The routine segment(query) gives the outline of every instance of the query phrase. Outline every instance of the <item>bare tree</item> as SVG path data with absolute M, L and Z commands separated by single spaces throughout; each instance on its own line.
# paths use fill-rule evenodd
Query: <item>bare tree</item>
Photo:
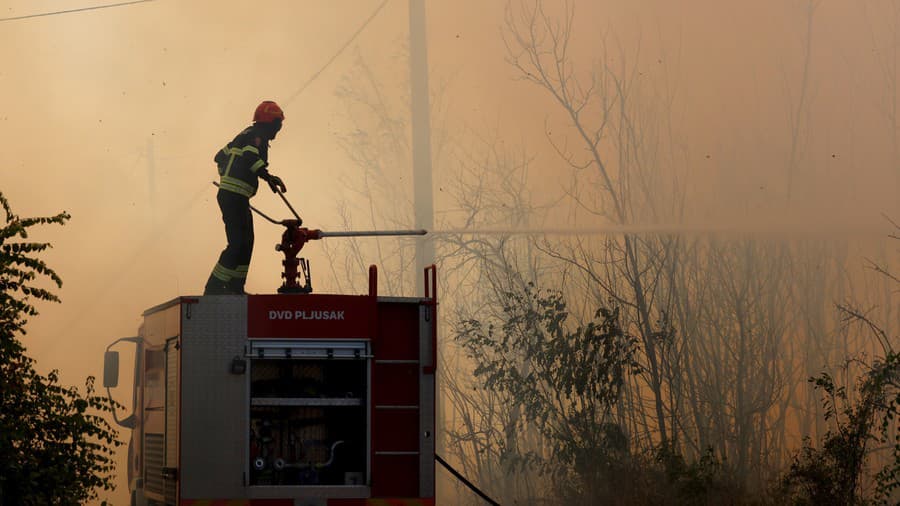
M 657 161 L 660 145 L 658 123 L 643 121 L 651 116 L 647 102 L 638 101 L 641 85 L 637 64 L 626 65 L 628 58 L 623 49 L 611 55 L 614 45 L 609 39 L 601 49 L 601 60 L 592 70 L 579 73 L 568 52 L 575 15 L 573 6 L 567 3 L 560 19 L 549 13 L 542 2 L 522 2 L 515 7 L 507 6 L 506 39 L 509 62 L 519 71 L 521 78 L 547 92 L 565 115 L 573 140 L 570 147 L 568 137 L 558 141 L 549 134 L 548 139 L 564 163 L 574 171 L 575 182 L 568 193 L 577 215 L 622 226 L 660 221 L 662 216 L 670 216 L 671 208 L 665 206 L 665 194 L 656 192 L 661 188 L 659 174 L 652 165 Z M 603 300 L 612 296 L 624 309 L 623 321 L 640 338 L 646 373 L 644 377 L 652 399 L 653 423 L 644 427 L 643 433 L 634 435 L 667 444 L 672 437 L 657 336 L 661 330 L 654 325 L 670 307 L 672 294 L 657 290 L 666 271 L 665 259 L 673 254 L 677 238 L 669 236 L 640 236 L 626 234 L 597 241 L 576 240 L 563 247 L 544 243 L 546 254 L 569 265 L 580 276 L 581 288 Z
M 348 196 L 337 204 L 342 226 L 348 229 L 408 229 L 413 222 L 412 175 L 410 148 L 409 109 L 396 94 L 382 80 L 362 55 L 357 51 L 354 67 L 335 92 L 347 110 L 346 118 L 352 123 L 349 131 L 338 135 L 339 144 L 352 164 L 353 170 L 340 176 Z M 331 279 L 339 286 L 364 286 L 362 275 L 367 272 L 368 265 L 374 263 L 383 271 L 392 274 L 378 278 L 383 293 L 396 295 L 413 293 L 420 274 L 411 272 L 415 264 L 414 243 L 410 240 L 391 238 L 354 239 L 337 243 L 325 243 L 324 248 L 331 259 L 343 258 L 343 264 L 331 261 Z
M 575 4 L 522 0 L 507 5 L 505 38 L 508 60 L 522 81 L 540 91 L 555 108 L 545 122 L 547 142 L 557 156 L 556 171 L 565 182 L 561 199 L 546 207 L 536 206 L 528 185 L 532 154 L 504 146 L 502 131 L 488 137 L 461 127 L 437 129 L 435 166 L 443 169 L 437 227 L 451 232 L 439 234 L 436 250 L 442 274 L 442 335 L 468 335 L 460 322 L 498 322 L 508 315 L 508 301 L 527 293 L 531 285 L 554 287 L 565 298 L 572 325 L 585 325 L 598 307 L 618 307 L 623 333 L 637 337 L 640 374 L 628 376 L 604 419 L 622 429 L 632 455 L 661 455 L 657 462 L 680 464 L 682 455 L 699 462 L 712 456 L 726 462 L 740 482 L 760 489 L 800 442 L 791 435 L 798 422 L 806 434 L 821 435 L 826 428 L 815 393 L 804 380 L 814 370 L 860 348 L 827 310 L 833 300 L 852 295 L 846 241 L 777 241 L 748 237 L 683 234 L 676 228 L 690 208 L 685 167 L 691 160 L 672 127 L 671 114 L 675 95 L 660 74 L 647 73 L 638 51 L 628 52 L 611 33 L 605 36 L 591 67 L 574 60 Z M 487 387 L 474 373 L 480 356 L 492 356 L 489 350 L 463 360 L 464 341 L 443 344 L 441 391 L 446 403 L 446 454 L 468 476 L 505 502 L 552 503 L 553 485 L 539 482 L 535 469 L 519 465 L 510 455 L 550 455 L 551 440 L 512 391 Z M 346 182 L 362 206 L 341 208 L 346 225 L 402 226 L 412 220 L 408 185 L 397 184 L 409 170 L 406 110 L 361 60 L 354 76 L 339 92 L 353 111 L 356 128 L 340 139 L 362 175 Z M 813 17 L 819 2 L 807 1 L 807 33 L 800 85 L 788 107 L 789 151 L 780 164 L 787 172 L 784 192 L 789 201 L 797 196 L 797 181 L 814 163 L 808 151 L 813 103 L 809 96 Z M 378 243 L 370 250 L 355 242 L 348 251 L 332 253 L 347 258 L 348 271 L 364 272 L 365 260 L 374 257 L 389 271 L 406 272 L 412 263 L 412 246 Z M 574 225 L 617 227 L 622 233 L 566 237 L 517 234 L 561 217 Z M 503 357 L 527 378 L 537 365 L 514 349 Z M 404 293 L 415 280 L 404 276 L 387 288 L 390 293 Z M 671 233 L 646 233 L 646 227 L 674 226 Z M 739 154 L 721 167 L 725 171 L 739 166 Z M 334 278 L 345 276 L 336 265 Z

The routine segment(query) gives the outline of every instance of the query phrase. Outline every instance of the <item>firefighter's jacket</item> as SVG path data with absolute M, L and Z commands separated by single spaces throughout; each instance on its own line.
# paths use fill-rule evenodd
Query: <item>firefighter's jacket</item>
M 261 134 L 256 126 L 250 126 L 237 135 L 234 139 L 216 154 L 214 158 L 217 165 L 220 178 L 220 189 L 238 194 L 250 198 L 257 192 L 259 176 L 267 176 L 268 139 Z

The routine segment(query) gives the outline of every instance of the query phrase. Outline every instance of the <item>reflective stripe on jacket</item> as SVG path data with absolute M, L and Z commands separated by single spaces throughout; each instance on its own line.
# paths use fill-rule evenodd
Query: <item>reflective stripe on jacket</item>
M 220 177 L 220 188 L 250 198 L 256 194 L 258 187 L 258 173 L 260 169 L 267 167 L 268 141 L 252 126 L 245 129 L 215 155 L 214 160 L 217 164 Z

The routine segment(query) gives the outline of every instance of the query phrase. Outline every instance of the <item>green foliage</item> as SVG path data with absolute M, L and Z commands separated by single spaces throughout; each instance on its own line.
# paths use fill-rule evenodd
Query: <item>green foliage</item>
M 113 405 L 107 398 L 95 394 L 93 377 L 87 377 L 84 394 L 76 388 L 60 385 L 56 370 L 44 376 L 34 370 L 34 360 L 27 356 L 19 336 L 24 336 L 27 319 L 38 314 L 33 303 L 37 301 L 59 302 L 58 296 L 36 284 L 47 278 L 59 288 L 62 282 L 55 272 L 35 256 L 50 247 L 49 243 L 28 242 L 28 229 L 36 225 L 63 224 L 70 218 L 65 212 L 48 218 L 20 218 L 13 213 L 6 198 L 0 192 L 0 203 L 5 213 L 5 222 L 0 231 L 0 505 L 63 505 L 80 504 L 98 497 L 97 490 L 113 490 L 114 449 L 122 444 L 116 439 L 117 433 L 101 415 L 112 411 Z
M 592 321 L 576 326 L 567 324 L 569 312 L 561 294 L 553 291 L 539 291 L 530 285 L 521 293 L 507 293 L 502 303 L 503 321 L 486 324 L 475 319 L 462 322 L 456 338 L 477 365 L 473 374 L 483 382 L 484 387 L 505 394 L 515 408 L 521 410 L 518 431 L 537 430 L 549 446 L 550 456 L 530 452 L 522 453 L 513 440 L 502 451 L 502 458 L 514 465 L 533 466 L 560 479 L 560 483 L 571 483 L 575 495 L 587 495 L 605 469 L 624 459 L 628 452 L 628 437 L 611 414 L 619 399 L 628 373 L 636 372 L 638 365 L 635 358 L 636 340 L 623 332 L 618 320 L 618 310 L 603 308 L 597 310 Z
M 678 498 L 676 503 L 682 505 L 705 504 L 722 504 L 719 500 L 723 497 L 729 497 L 735 502 L 738 496 L 735 492 L 737 487 L 731 479 L 722 463 L 716 456 L 712 448 L 708 448 L 695 462 L 688 462 L 671 444 L 658 447 L 655 452 L 657 464 L 661 466 L 665 474 L 665 482 L 670 492 L 669 496 Z
M 900 439 L 894 423 L 900 413 L 900 394 L 896 381 L 900 376 L 900 355 L 889 351 L 884 361 L 877 362 L 868 369 L 857 384 L 855 400 L 851 401 L 846 387 L 838 385 L 828 372 L 809 379 L 823 394 L 822 404 L 826 418 L 834 426 L 823 437 L 819 448 L 814 447 L 811 440 L 805 438 L 803 447 L 793 459 L 790 469 L 781 479 L 779 495 L 793 504 L 838 505 L 869 504 L 892 504 L 891 494 L 900 487 Z M 872 443 L 889 446 L 889 455 L 872 478 L 875 484 L 874 494 L 869 497 L 863 492 L 864 472 L 870 460 Z
M 647 454 L 631 454 L 629 436 L 616 420 L 623 390 L 629 375 L 641 372 L 635 357 L 639 342 L 621 329 L 617 308 L 599 308 L 592 320 L 581 325 L 570 324 L 567 304 L 560 293 L 528 285 L 522 293 L 506 293 L 501 301 L 503 313 L 497 321 L 466 320 L 460 323 L 456 338 L 476 366 L 474 375 L 485 388 L 502 394 L 508 401 L 504 408 L 520 412 L 514 428 L 506 433 L 519 436 L 496 440 L 501 447 L 501 459 L 514 467 L 533 468 L 553 478 L 555 498 L 562 504 L 672 504 L 695 505 L 744 504 L 744 492 L 710 448 L 693 462 L 688 462 L 674 445 L 662 446 Z M 521 441 L 531 431 L 537 431 L 542 438 L 538 443 Z M 675 331 L 671 324 L 662 325 L 670 336 Z

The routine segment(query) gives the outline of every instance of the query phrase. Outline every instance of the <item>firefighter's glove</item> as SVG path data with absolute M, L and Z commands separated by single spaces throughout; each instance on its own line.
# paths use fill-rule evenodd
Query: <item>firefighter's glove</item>
M 279 189 L 281 193 L 286 193 L 286 187 L 282 180 L 277 176 L 273 175 L 269 175 L 267 182 L 274 194 L 279 192 Z

